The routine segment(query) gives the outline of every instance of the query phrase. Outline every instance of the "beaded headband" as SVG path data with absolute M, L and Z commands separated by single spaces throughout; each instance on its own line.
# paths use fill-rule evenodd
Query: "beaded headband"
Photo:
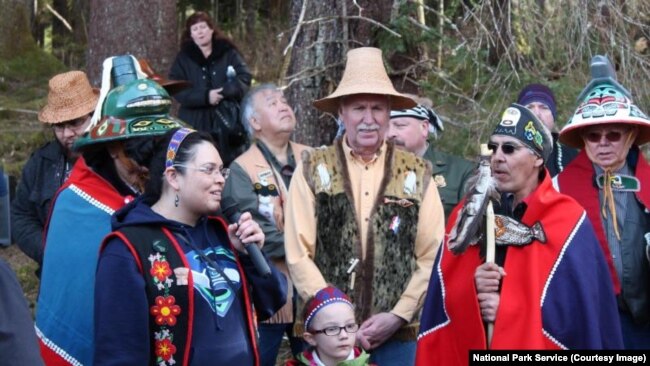
M 179 148 L 184 139 L 191 133 L 196 131 L 192 129 L 188 128 L 180 128 L 175 132 L 170 141 L 167 149 L 165 165 L 165 169 L 169 169 L 173 166 L 176 155 Z
M 354 307 L 348 296 L 343 291 L 331 285 L 320 290 L 305 304 L 304 313 L 304 320 L 305 330 L 309 329 L 311 322 L 315 316 L 321 309 L 330 304 L 337 302 L 342 302 Z

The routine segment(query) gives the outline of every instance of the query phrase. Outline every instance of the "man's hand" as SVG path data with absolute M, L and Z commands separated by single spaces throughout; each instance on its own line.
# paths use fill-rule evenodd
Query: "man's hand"
M 484 322 L 493 322 L 495 321 L 500 299 L 500 295 L 497 293 L 480 293 L 476 296 L 478 297 L 481 314 L 482 318 Z
M 356 336 L 357 340 L 365 350 L 371 350 L 381 345 L 388 339 L 402 326 L 407 323 L 405 320 L 391 313 L 383 312 L 374 315 L 362 323 Z
M 478 267 L 475 272 L 475 281 L 477 292 L 477 294 L 486 293 L 498 293 L 499 289 L 500 281 L 506 274 L 503 268 L 495 264 L 496 263 L 485 263 Z
M 482 320 L 486 322 L 493 322 L 495 321 L 500 299 L 499 290 L 500 281 L 506 274 L 503 268 L 493 263 L 484 263 L 475 270 L 475 282 Z

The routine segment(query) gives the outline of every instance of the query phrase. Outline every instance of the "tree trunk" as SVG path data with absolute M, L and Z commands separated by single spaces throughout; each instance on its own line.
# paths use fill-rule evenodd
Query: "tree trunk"
M 29 16 L 29 8 L 28 1 L 22 0 L 0 0 L 0 7 L 3 11 L 0 14 L 0 59 L 8 60 L 22 55 L 31 50 L 36 48 L 35 42 L 31 34 Z
M 490 65 L 494 66 L 498 65 L 502 58 L 507 53 L 509 48 L 513 41 L 510 23 L 509 21 L 510 17 L 510 0 L 493 0 L 492 7 L 493 18 L 492 18 L 495 43 L 489 48 L 488 61 Z
M 295 141 L 312 146 L 319 146 L 325 144 L 330 144 L 337 130 L 336 116 L 328 115 L 322 113 L 312 106 L 313 101 L 328 95 L 333 91 L 340 80 L 344 68 L 345 52 L 347 44 L 343 30 L 343 23 L 338 17 L 341 13 L 343 4 L 338 1 L 300 0 L 293 0 L 291 10 L 293 28 L 297 25 L 304 1 L 308 1 L 304 18 L 305 21 L 320 18 L 326 18 L 316 22 L 302 25 L 294 43 L 291 53 L 287 76 L 283 82 L 290 84 L 285 93 L 295 112 L 298 122 L 295 134 Z
M 90 4 L 90 14 L 87 57 L 88 73 L 89 77 L 94 84 L 98 85 L 101 78 L 101 67 L 105 58 L 128 53 L 140 58 L 146 58 L 158 74 L 166 75 L 178 50 L 177 37 L 177 27 L 176 0 L 161 0 L 154 2 L 137 2 L 126 0 L 92 0 Z

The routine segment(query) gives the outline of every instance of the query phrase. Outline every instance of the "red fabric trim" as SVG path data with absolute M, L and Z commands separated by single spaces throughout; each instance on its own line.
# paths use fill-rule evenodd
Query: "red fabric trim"
M 185 348 L 184 356 L 182 364 L 184 366 L 189 365 L 189 356 L 190 354 L 193 330 L 194 312 L 194 296 L 193 277 L 190 270 L 188 278 L 188 316 L 188 324 Z M 173 235 L 166 227 L 162 227 L 162 230 L 174 247 L 177 253 L 183 253 L 180 256 L 185 268 L 190 268 L 189 264 L 183 250 Z
M 39 343 L 40 353 L 45 365 L 50 366 L 70 366 L 71 364 L 65 360 L 53 350 L 48 347 L 45 343 L 44 344 L 40 338 Z
M 120 194 L 109 182 L 94 172 L 91 168 L 87 166 L 83 157 L 79 157 L 74 165 L 69 178 L 64 183 L 57 191 L 51 202 L 48 216 L 43 231 L 43 252 L 46 244 L 46 235 L 48 231 L 51 218 L 58 196 L 61 192 L 73 184 L 85 192 L 98 201 L 114 210 L 118 210 L 125 205 L 125 197 Z
M 105 248 L 105 247 L 112 238 L 117 237 L 125 244 L 130 252 L 134 258 L 139 269 L 140 273 L 144 273 L 143 267 L 138 255 L 135 249 L 128 239 L 127 239 L 125 235 L 120 232 L 112 232 L 105 237 L 102 242 L 100 246 L 99 252 L 101 253 Z
M 583 149 L 574 160 L 566 167 L 564 171 L 557 176 L 560 191 L 565 194 L 569 195 L 585 208 L 588 217 L 593 227 L 606 260 L 614 286 L 614 290 L 617 295 L 620 294 L 621 288 L 620 282 L 616 272 L 610 250 L 609 249 L 604 228 L 602 224 L 600 209 L 599 193 L 592 180 L 595 172 L 592 163 Z M 640 156 L 639 163 L 644 159 Z M 648 165 L 644 161 L 642 165 Z M 642 166 L 640 170 L 645 170 Z

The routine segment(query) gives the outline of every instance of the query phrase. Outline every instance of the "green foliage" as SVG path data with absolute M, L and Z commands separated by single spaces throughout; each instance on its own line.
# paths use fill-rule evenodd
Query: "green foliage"
M 27 82 L 35 79 L 39 80 L 48 79 L 53 75 L 66 69 L 61 62 L 53 56 L 38 49 L 35 49 L 17 57 L 7 60 L 0 60 L 0 78 L 7 79 L 10 81 L 23 81 Z
M 14 176 L 19 176 L 23 165 L 33 150 L 51 138 L 51 132 L 44 130 L 42 125 L 37 119 L 37 112 L 45 103 L 47 95 L 47 88 L 48 80 L 54 75 L 65 70 L 64 66 L 54 57 L 40 50 L 35 50 L 10 60 L 0 60 L 0 132 L 0 154 L 1 158 L 0 162 L 8 173 Z

